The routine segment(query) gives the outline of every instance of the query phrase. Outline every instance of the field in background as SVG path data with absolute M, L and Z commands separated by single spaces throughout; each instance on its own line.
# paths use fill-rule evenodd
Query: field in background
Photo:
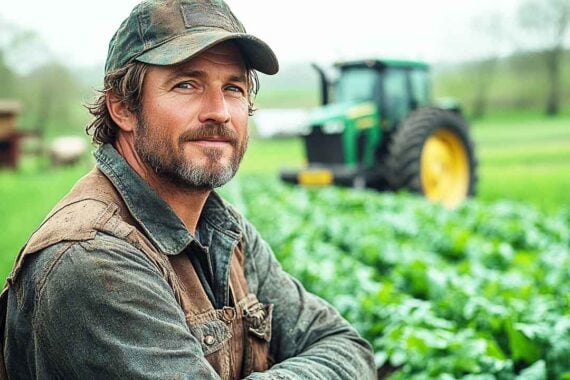
M 508 115 L 473 124 L 473 130 L 480 159 L 480 172 L 479 199 L 489 201 L 504 198 L 530 203 L 547 211 L 554 211 L 561 207 L 570 206 L 570 116 L 555 118 L 545 118 L 541 116 L 516 114 Z
M 479 176 L 478 199 L 484 201 L 495 201 L 503 198 L 529 203 L 548 212 L 554 211 L 563 206 L 570 206 L 570 115 L 557 118 L 545 118 L 539 114 L 504 114 L 470 124 L 476 144 L 479 161 Z M 282 166 L 298 167 L 304 164 L 303 146 L 301 139 L 285 139 L 281 140 L 253 140 L 244 160 L 241 173 L 264 173 L 274 176 Z
M 516 114 L 499 116 L 473 124 L 472 129 L 476 141 L 480 164 L 479 169 L 480 179 L 479 183 L 478 200 L 489 202 L 501 199 L 510 199 L 531 204 L 549 213 L 570 205 L 570 116 L 548 119 L 535 114 L 524 115 Z M 4 278 L 12 264 L 14 256 L 27 237 L 61 196 L 66 193 L 75 181 L 88 170 L 89 164 L 67 169 L 41 169 L 28 161 L 18 172 L 0 171 L 0 217 L 2 221 L 0 232 L 0 278 Z M 276 177 L 279 167 L 300 167 L 304 162 L 302 142 L 298 139 L 270 140 L 257 140 L 253 139 L 239 173 L 248 174 L 256 173 Z

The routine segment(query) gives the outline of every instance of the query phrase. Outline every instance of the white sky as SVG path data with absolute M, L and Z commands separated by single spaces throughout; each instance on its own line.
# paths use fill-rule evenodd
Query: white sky
M 474 20 L 492 12 L 499 12 L 506 17 L 505 24 L 512 22 L 519 0 L 354 0 L 350 1 L 312 0 L 291 0 L 283 1 L 261 0 L 226 0 L 230 6 L 249 32 L 265 40 L 274 50 L 282 63 L 307 61 L 328 62 L 340 59 L 376 56 L 398 58 L 421 59 L 433 62 L 438 61 L 460 60 L 483 54 L 490 49 L 498 49 L 504 42 L 479 32 L 473 25 Z M 138 0 L 27 0 L 19 1 L 1 0 L 5 3 L 0 8 L 0 16 L 12 23 L 37 32 L 60 60 L 71 66 L 96 64 L 104 62 L 110 37 Z

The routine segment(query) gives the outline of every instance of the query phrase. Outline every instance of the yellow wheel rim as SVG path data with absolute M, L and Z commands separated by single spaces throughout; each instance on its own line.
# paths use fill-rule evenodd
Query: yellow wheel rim
M 427 198 L 435 202 L 441 203 L 447 207 L 455 207 L 465 199 L 468 192 L 470 173 L 467 154 L 465 146 L 459 137 L 454 133 L 446 129 L 437 129 L 426 141 L 422 150 L 421 157 L 421 183 L 423 192 Z

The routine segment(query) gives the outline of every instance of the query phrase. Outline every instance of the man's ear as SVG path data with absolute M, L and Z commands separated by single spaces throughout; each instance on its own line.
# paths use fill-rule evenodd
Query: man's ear
M 119 100 L 113 92 L 109 91 L 106 95 L 106 102 L 107 108 L 112 119 L 123 132 L 132 132 L 137 124 L 137 119 L 135 114 L 129 110 L 125 103 Z

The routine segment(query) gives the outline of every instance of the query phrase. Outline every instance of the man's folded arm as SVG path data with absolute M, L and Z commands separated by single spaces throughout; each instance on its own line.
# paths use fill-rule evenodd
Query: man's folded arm
M 268 372 L 251 374 L 248 379 L 372 379 L 375 375 L 372 351 L 369 344 L 343 319 L 335 309 L 322 299 L 306 291 L 300 283 L 282 269 L 269 246 L 259 235 L 253 226 L 244 220 L 246 260 L 246 276 L 250 285 L 250 291 L 254 292 L 261 302 L 274 304 L 271 347 L 270 352 L 276 363 Z

